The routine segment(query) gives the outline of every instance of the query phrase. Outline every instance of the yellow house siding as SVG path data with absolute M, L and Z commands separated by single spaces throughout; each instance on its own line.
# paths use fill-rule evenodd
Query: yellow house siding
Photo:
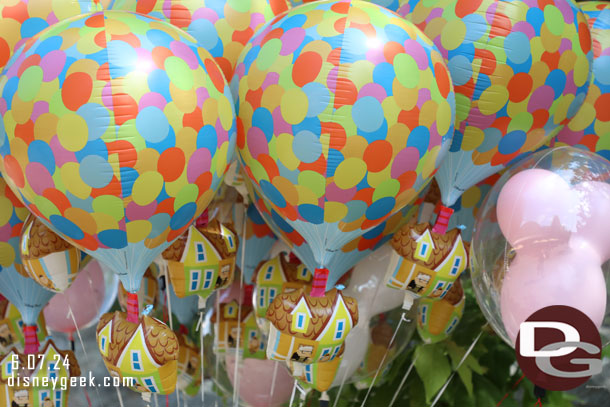
M 155 371 L 159 366 L 148 352 L 148 348 L 145 341 L 142 329 L 142 325 L 140 325 L 124 349 L 118 361 L 117 365 L 123 373 L 141 375 L 145 372 Z M 135 360 L 135 355 L 139 357 Z M 136 369 L 139 365 L 140 369 Z

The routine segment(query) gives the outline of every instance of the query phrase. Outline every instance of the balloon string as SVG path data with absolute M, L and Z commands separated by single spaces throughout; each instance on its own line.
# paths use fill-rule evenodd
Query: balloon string
M 400 327 L 404 321 L 407 321 L 405 312 L 403 312 L 400 318 L 400 320 L 394 332 L 390 342 L 378 367 L 371 383 L 368 389 L 364 399 L 361 404 L 361 407 L 364 407 L 370 393 L 375 383 L 378 376 L 384 365 L 384 363 L 394 342 Z
M 69 301 L 67 301 L 69 310 L 68 315 L 72 320 L 83 351 L 86 361 L 88 365 L 91 365 L 87 350 L 86 349 L 79 329 Z M 101 403 L 101 399 L 100 395 L 99 390 L 96 386 L 95 389 L 99 405 L 104 405 Z M 121 403 L 121 407 L 123 407 L 122 405 Z
M 177 407 L 180 407 L 180 390 L 176 389 L 175 393 L 176 395 L 177 403 Z
M 164 270 L 165 276 L 166 298 L 168 313 L 169 325 L 171 330 L 173 331 L 173 323 L 172 312 L 170 295 L 169 278 L 168 271 L 168 267 L 163 267 L 166 269 Z
M 341 382 L 337 395 L 335 396 L 335 400 L 332 407 L 336 407 L 341 395 L 345 382 L 347 378 L 347 374 L 351 367 L 351 361 L 347 361 L 343 376 Z
M 118 387 L 115 387 L 115 391 L 116 390 L 119 402 L 119 406 L 122 407 L 124 407 L 124 405 L 122 397 Z M 102 405 L 101 403 L 100 405 Z
M 481 330 L 468 349 L 456 367 L 443 386 L 430 406 L 430 407 L 434 407 L 439 400 L 458 370 L 472 351 L 483 333 L 483 330 Z
M 215 382 L 218 383 L 219 381 L 218 377 L 220 365 L 219 366 L 220 361 L 218 335 L 219 330 L 220 310 L 220 301 L 217 295 L 216 298 L 216 314 L 217 316 L 215 325 L 216 335 L 214 335 L 214 339 L 216 352 L 215 365 Z M 215 398 L 215 407 L 219 406 L 218 405 L 218 398 Z
M 293 402 L 295 397 L 297 385 L 297 383 L 296 379 L 295 379 L 293 388 L 289 404 L 287 405 L 290 407 L 292 407 Z
M 414 367 L 417 359 L 418 358 L 414 357 L 412 362 L 406 372 L 397 389 L 396 390 L 394 395 L 388 407 L 392 407 L 398 396 L 407 379 Z
M 278 367 L 279 363 L 277 361 L 274 366 L 274 370 L 273 371 L 271 387 L 268 399 L 268 405 L 271 405 L 271 400 L 273 395 L 275 391 L 275 382 L 276 380 Z
M 154 395 L 154 399 L 155 407 L 158 407 L 158 398 L 156 392 Z
M 86 399 L 88 403 L 88 407 L 92 407 L 92 403 L 87 391 L 86 388 L 82 387 L 84 388 L 82 388 Z
M 242 236 L 240 244 L 242 249 L 241 251 L 240 268 L 240 278 L 238 307 L 237 330 L 237 336 L 235 346 L 235 361 L 234 374 L 235 382 L 233 392 L 233 403 L 234 407 L 237 407 L 238 403 L 239 389 L 239 369 L 240 356 L 241 324 L 242 302 L 245 300 L 242 298 L 243 292 L 245 262 L 245 258 L 247 223 L 247 206 L 244 205 Z
M 203 329 L 199 329 L 200 339 L 200 363 L 201 381 L 200 385 L 201 389 L 201 398 L 202 406 L 204 406 L 205 397 L 204 382 L 204 336 Z M 200 326 L 201 321 L 203 313 L 204 312 L 200 312 L 200 321 L 198 324 L 198 329 Z

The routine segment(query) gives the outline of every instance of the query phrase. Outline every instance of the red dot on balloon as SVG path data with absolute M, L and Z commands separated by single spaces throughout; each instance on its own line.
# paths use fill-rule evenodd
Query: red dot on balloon
M 88 250 L 92 250 L 92 251 L 97 249 L 99 245 L 97 240 L 89 234 L 85 233 L 83 239 L 77 240 L 75 240 L 75 243 L 80 246 Z
M 16 124 L 14 132 L 15 136 L 24 140 L 28 144 L 34 141 L 34 122 L 30 119 L 26 123 L 20 124 Z
M 343 17 L 335 21 L 334 25 L 334 29 L 340 34 L 343 34 L 345 31 L 347 21 L 347 17 Z
M 194 111 L 190 113 L 185 114 L 183 117 L 183 127 L 189 127 L 193 129 L 198 132 L 203 126 L 203 117 L 201 109 L 197 106 Z
M 355 85 L 350 79 L 343 77 L 338 77 L 336 80 L 336 88 L 334 100 L 334 107 L 337 109 L 343 106 L 350 105 L 354 105 L 358 97 L 358 90 Z
M 212 182 L 212 175 L 210 172 L 206 172 L 206 173 L 199 175 L 199 177 L 195 180 L 195 184 L 198 186 L 199 192 L 200 195 L 204 193 L 208 190 L 210 189 Z
M 173 56 L 172 52 L 167 48 L 159 46 L 154 48 L 153 49 L 151 53 L 152 58 L 156 66 L 160 69 L 165 70 L 165 66 L 164 66 L 166 58 Z
M 363 157 L 364 162 L 367 164 L 367 171 L 375 173 L 384 170 L 388 165 L 392 157 L 392 146 L 387 140 L 376 140 L 366 147 Z
M 157 0 L 138 0 L 136 3 L 136 12 L 143 14 L 147 14 L 153 11 L 155 6 L 157 2 Z
M 240 117 L 238 116 L 236 120 L 237 128 L 237 138 L 236 142 L 239 149 L 243 149 L 245 146 L 245 132 L 243 123 Z
M 287 205 L 283 208 L 279 209 L 280 213 L 288 219 L 292 221 L 294 221 L 298 219 L 298 213 L 297 209 L 293 206 L 289 204 L 285 204 Z
M 387 63 L 393 64 L 394 59 L 396 55 L 400 54 L 405 52 L 405 48 L 400 44 L 397 42 L 393 41 L 389 41 L 384 45 L 383 49 L 383 53 Z
M 0 67 L 5 66 L 8 61 L 10 57 L 10 48 L 7 43 L 5 39 L 0 37 Z
M 62 87 L 62 99 L 65 107 L 72 111 L 76 111 L 90 99 L 92 90 L 93 82 L 91 76 L 83 72 L 75 72 L 68 76 L 65 80 Z
M 551 53 L 547 52 L 544 52 L 541 58 L 541 61 L 546 63 L 549 68 L 550 71 L 557 69 L 561 54 L 558 52 Z
M 490 33 L 489 34 L 490 38 L 494 38 L 495 36 L 506 37 L 511 33 L 512 29 L 512 24 L 510 19 L 505 15 L 501 13 L 497 12 L 496 13 L 493 18 L 491 25 Z
M 496 58 L 494 54 L 490 51 L 485 49 L 475 49 L 475 58 L 480 59 L 481 65 L 479 71 L 481 73 L 489 76 L 494 74 L 496 67 Z
M 466 16 L 475 12 L 481 4 L 483 0 L 458 0 L 455 6 L 455 15 L 460 19 Z
M 108 81 L 112 78 L 110 78 L 109 64 L 110 63 L 106 62 L 99 67 L 96 73 L 96 79 L 102 81 Z
M 88 27 L 96 28 L 100 28 L 104 26 L 104 15 L 100 13 L 101 14 L 95 14 L 85 20 L 85 25 Z
M 406 172 L 400 175 L 397 179 L 399 181 L 400 185 L 399 193 L 404 191 L 410 188 L 414 185 L 417 178 L 417 173 L 414 171 L 406 171 Z
M 226 58 L 222 56 L 218 56 L 220 57 L 215 57 L 214 59 L 222 71 L 222 72 L 225 76 L 225 78 L 232 78 L 233 76 L 233 67 L 230 61 Z
M 249 90 L 246 94 L 246 101 L 255 109 L 259 107 L 260 107 L 263 93 L 263 89 L 264 88 L 260 87 L 258 89 L 254 90 Z
M 610 93 L 604 93 L 598 97 L 594 105 L 597 113 L 596 118 L 604 122 L 610 121 Z
M 63 215 L 66 209 L 70 208 L 72 205 L 68 199 L 63 193 L 58 190 L 54 188 L 48 188 L 43 192 L 43 196 L 53 203 L 61 213 Z
M 187 28 L 190 24 L 191 20 L 191 14 L 189 10 L 185 6 L 177 4 L 172 4 L 170 11 L 170 20 L 171 24 L 183 29 Z
M 243 45 L 245 45 L 253 35 L 254 34 L 254 30 L 250 27 L 249 27 L 244 30 L 240 31 L 235 31 L 232 36 L 232 40 L 239 43 Z
M 106 31 L 99 31 L 94 37 L 94 43 L 98 46 L 102 48 L 106 48 L 107 44 L 106 35 Z
M 29 18 L 28 10 L 27 7 L 27 3 L 22 1 L 18 1 L 14 6 L 5 6 L 2 10 L 2 18 L 8 18 L 13 19 L 21 23 L 22 23 Z
M 18 71 L 18 75 L 21 76 L 25 70 L 32 66 L 39 66 L 40 64 L 41 59 L 40 55 L 36 54 L 35 54 L 28 56 L 20 65 Z
M 166 182 L 170 182 L 174 181 L 180 177 L 184 170 L 185 164 L 185 158 L 184 153 L 180 148 L 173 147 L 164 151 L 159 158 L 157 164 L 157 168 L 159 172 L 163 177 Z
M 344 14 L 348 14 L 348 13 L 350 6 L 350 2 L 346 2 L 344 1 L 342 2 L 338 2 L 334 3 L 331 7 L 331 10 L 335 12 L 335 13 Z
M 224 77 L 215 61 L 211 59 L 205 59 L 204 63 L 206 70 L 212 82 L 218 91 L 222 93 L 224 92 L 225 81 Z
M 549 116 L 549 114 L 547 110 L 539 109 L 532 113 L 533 118 L 533 122 L 532 126 L 530 130 L 539 129 L 543 128 L 546 124 L 548 120 Z
M 279 170 L 276 163 L 274 159 L 272 159 L 269 155 L 265 154 L 258 154 L 257 160 L 262 166 L 266 171 L 270 181 L 274 178 L 279 175 Z
M 7 155 L 4 159 L 4 165 L 6 173 L 15 184 L 19 188 L 23 188 L 25 185 L 25 181 L 23 172 L 21 167 L 17 160 L 11 155 Z
M 122 93 L 118 93 L 113 96 L 113 104 L 115 123 L 120 126 L 129 120 L 136 119 L 138 112 L 138 106 L 134 99 L 130 96 L 126 94 Z
M 419 120 L 420 110 L 416 105 L 414 108 L 408 111 L 404 110 L 400 112 L 398 118 L 398 122 L 403 124 L 407 126 L 411 130 L 415 129 L 415 127 L 419 126 Z
M 155 211 L 155 214 L 161 213 L 165 213 L 171 215 L 173 215 L 174 211 L 174 204 L 175 198 L 171 197 L 164 200 L 160 203 L 158 205 Z
M 533 81 L 530 75 L 524 72 L 521 72 L 511 77 L 507 86 L 509 93 L 509 100 L 514 103 L 518 103 L 526 99 L 530 93 L 533 85 Z
M 302 87 L 307 84 L 314 81 L 319 73 L 322 66 L 322 58 L 318 53 L 312 52 L 305 52 L 298 57 L 293 65 L 292 76 L 293 81 L 297 86 Z
M 115 175 L 113 177 L 109 184 L 102 188 L 92 188 L 90 195 L 94 198 L 107 195 L 119 197 L 122 196 L 122 186 L 120 182 Z
M 447 98 L 448 95 L 451 89 L 451 84 L 448 72 L 446 67 L 441 63 L 436 63 L 434 67 L 435 73 L 435 77 L 439 88 L 439 92 L 440 92 L 443 98 Z
M 590 51 L 591 47 L 591 34 L 589 28 L 590 27 L 586 24 L 581 22 L 578 26 L 579 34 L 579 38 L 581 47 L 584 53 L 588 53 Z
M 117 154 L 119 162 L 119 167 L 129 167 L 133 168 L 137 161 L 137 152 L 134 147 L 132 143 L 126 140 L 116 140 L 106 144 L 108 155 Z

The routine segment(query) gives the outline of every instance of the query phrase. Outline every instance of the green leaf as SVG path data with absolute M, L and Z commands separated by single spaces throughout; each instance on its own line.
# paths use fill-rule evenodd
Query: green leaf
M 602 350 L 602 358 L 610 358 L 610 345 L 606 345 Z
M 420 345 L 416 348 L 415 353 L 416 360 L 415 365 L 416 370 L 424 385 L 426 400 L 428 403 L 444 384 L 452 372 L 449 361 L 445 355 L 444 350 L 445 346 L 441 343 L 426 345 Z

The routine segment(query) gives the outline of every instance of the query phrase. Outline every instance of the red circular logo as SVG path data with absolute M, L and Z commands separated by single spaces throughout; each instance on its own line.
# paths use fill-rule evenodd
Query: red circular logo
M 546 307 L 532 314 L 525 322 L 521 324 L 515 347 L 517 360 L 524 374 L 535 384 L 544 389 L 554 391 L 563 391 L 575 388 L 589 380 L 592 375 L 601 372 L 601 339 L 598 329 L 589 317 L 581 311 L 571 307 L 558 305 Z

